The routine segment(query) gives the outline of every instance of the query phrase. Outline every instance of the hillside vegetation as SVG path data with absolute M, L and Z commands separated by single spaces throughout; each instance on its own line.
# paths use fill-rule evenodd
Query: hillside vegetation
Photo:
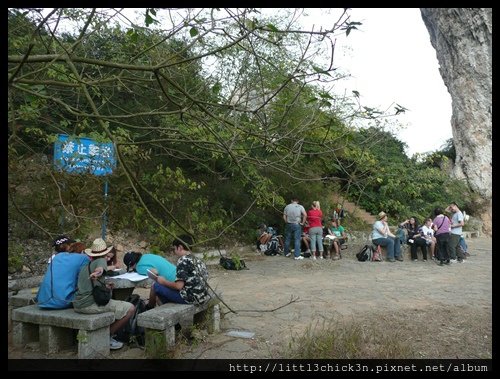
M 332 193 L 339 193 L 375 215 L 382 209 L 396 219 L 415 215 L 421 218 L 429 216 L 433 208 L 457 200 L 468 213 L 474 214 L 475 198 L 463 182 L 452 180 L 444 168 L 454 160 L 452 142 L 441 151 L 425 156 L 406 157 L 404 145 L 390 129 L 397 124 L 396 115 L 406 110 L 397 104 L 386 112 L 362 105 L 357 91 L 347 97 L 337 97 L 331 90 L 347 69 L 336 67 L 334 57 L 335 38 L 346 38 L 362 24 L 351 20 L 347 10 L 332 19 L 332 29 L 320 32 L 301 30 L 291 9 L 266 18 L 255 9 L 219 9 L 193 10 L 143 9 L 140 24 L 130 22 L 120 10 L 60 8 L 43 11 L 36 9 L 8 9 L 8 171 L 9 238 L 35 238 L 50 239 L 61 232 L 83 239 L 99 230 L 104 219 L 112 230 L 129 229 L 145 234 L 158 250 L 164 249 L 174 236 L 184 233 L 194 234 L 198 245 L 216 245 L 228 240 L 253 241 L 255 229 L 260 222 L 282 226 L 281 212 L 292 196 L 296 194 L 307 209 L 313 200 L 319 200 L 326 215 L 334 209 Z M 60 134 L 113 143 L 117 164 L 111 175 L 71 174 L 54 168 L 54 144 Z M 366 128 L 355 127 L 364 119 Z

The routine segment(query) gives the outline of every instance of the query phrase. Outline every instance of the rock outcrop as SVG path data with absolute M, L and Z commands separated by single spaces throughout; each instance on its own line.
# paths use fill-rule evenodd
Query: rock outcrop
M 430 35 L 430 40 L 437 53 L 441 75 L 452 99 L 452 131 L 456 154 L 456 159 L 453 171 L 455 177 L 465 179 L 472 190 L 480 195 L 483 200 L 483 212 L 479 215 L 483 222 L 483 232 L 491 235 L 492 209 L 492 8 L 421 8 L 421 15 Z

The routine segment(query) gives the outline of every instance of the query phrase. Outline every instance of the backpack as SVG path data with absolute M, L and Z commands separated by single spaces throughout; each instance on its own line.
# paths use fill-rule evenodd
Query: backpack
M 144 346 L 145 342 L 145 332 L 144 328 L 137 325 L 138 315 L 146 310 L 146 304 L 144 300 L 140 298 L 139 294 L 131 294 L 125 301 L 132 303 L 135 307 L 135 311 L 132 317 L 128 321 L 124 327 L 116 332 L 115 339 L 128 344 L 134 343 L 140 346 Z
M 361 262 L 367 261 L 371 261 L 372 257 L 372 246 L 367 244 L 362 247 L 362 249 L 356 254 L 356 258 Z
M 243 259 L 235 259 L 228 257 L 221 256 L 220 260 L 220 264 L 224 269 L 231 270 L 239 270 L 248 269 Z
M 264 252 L 265 255 L 272 256 L 279 254 L 279 241 L 277 236 L 275 235 L 273 235 L 267 244 L 267 247 L 265 251 Z

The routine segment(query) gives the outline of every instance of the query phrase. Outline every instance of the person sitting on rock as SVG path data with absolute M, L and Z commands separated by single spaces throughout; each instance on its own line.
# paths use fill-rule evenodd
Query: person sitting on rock
M 387 262 L 403 261 L 403 257 L 401 255 L 401 245 L 398 238 L 390 231 L 387 221 L 387 214 L 383 211 L 378 214 L 378 220 L 374 223 L 372 233 L 372 243 L 378 246 L 387 246 Z
M 267 249 L 267 245 L 273 235 L 272 233 L 268 232 L 268 229 L 266 225 L 266 224 L 261 223 L 259 226 L 256 233 L 257 241 L 257 250 L 259 250 L 259 252 L 263 252 Z
M 332 259 L 337 260 L 341 258 L 340 250 L 342 245 L 347 241 L 347 236 L 344 227 L 340 225 L 338 219 L 332 219 L 330 227 L 328 228 L 329 234 L 337 237 L 332 240 L 331 249 Z

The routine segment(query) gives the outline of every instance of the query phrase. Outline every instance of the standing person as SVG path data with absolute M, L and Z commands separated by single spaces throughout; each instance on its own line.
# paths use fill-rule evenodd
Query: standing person
M 450 226 L 451 230 L 448 248 L 449 248 L 450 263 L 457 263 L 457 254 L 458 256 L 458 262 L 461 263 L 463 262 L 464 256 L 461 249 L 458 248 L 462 234 L 462 228 L 464 224 L 464 217 L 458 206 L 454 201 L 444 210 L 453 213 Z
M 378 221 L 375 222 L 373 226 L 372 237 L 372 241 L 375 245 L 386 246 L 387 248 L 387 260 L 390 262 L 396 262 L 394 260 L 403 261 L 401 254 L 400 248 L 401 246 L 399 240 L 390 230 L 387 221 L 387 214 L 383 211 L 378 214 Z
M 304 258 L 300 255 L 301 249 L 301 225 L 305 224 L 307 218 L 307 214 L 303 206 L 299 204 L 299 201 L 297 197 L 293 197 L 290 204 L 287 205 L 284 209 L 283 218 L 286 224 L 285 227 L 285 242 L 284 251 L 285 257 L 291 256 L 290 249 L 290 245 L 292 234 L 294 239 L 294 259 L 299 260 Z
M 99 279 L 107 269 L 106 254 L 114 248 L 113 246 L 108 247 L 102 238 L 98 238 L 94 240 L 90 249 L 86 249 L 85 252 L 91 259 L 90 263 L 81 268 L 78 278 L 78 289 L 73 301 L 73 305 L 75 312 L 85 314 L 98 314 L 108 312 L 114 312 L 115 321 L 110 326 L 110 349 L 113 350 L 119 349 L 123 346 L 122 342 L 116 341 L 113 337 L 118 330 L 124 327 L 135 311 L 135 306 L 129 302 L 110 299 L 106 305 L 101 306 L 96 304 L 92 293 L 94 286 L 101 285 L 105 285 Z
M 313 201 L 311 208 L 307 212 L 307 220 L 309 224 L 309 229 L 308 231 L 310 239 L 310 247 L 312 259 L 316 259 L 316 251 L 318 251 L 320 257 L 323 257 L 323 237 L 322 239 L 323 231 L 322 222 L 323 214 L 320 208 L 320 201 Z
M 53 243 L 56 253 L 51 258 L 39 288 L 36 298 L 38 306 L 43 309 L 63 309 L 72 307 L 72 303 L 77 289 L 78 276 L 81 268 L 89 263 L 90 259 L 87 255 L 71 252 L 76 242 L 65 236 L 60 236 Z
M 172 245 L 175 255 L 179 257 L 176 269 L 176 276 L 174 280 L 168 280 L 161 276 L 154 277 L 155 282 L 151 288 L 149 304 L 155 304 L 158 298 L 162 304 L 169 302 L 183 304 L 192 304 L 201 305 L 210 300 L 207 283 L 208 279 L 208 272 L 205 263 L 192 255 L 190 250 L 190 246 L 193 242 L 192 238 L 187 235 L 183 235 L 173 241 Z
M 450 260 L 448 246 L 450 235 L 450 219 L 444 215 L 441 208 L 437 207 L 434 211 L 435 218 L 433 220 L 433 229 L 434 229 L 438 247 L 438 253 L 439 265 L 442 266 L 445 264 L 450 264 Z

